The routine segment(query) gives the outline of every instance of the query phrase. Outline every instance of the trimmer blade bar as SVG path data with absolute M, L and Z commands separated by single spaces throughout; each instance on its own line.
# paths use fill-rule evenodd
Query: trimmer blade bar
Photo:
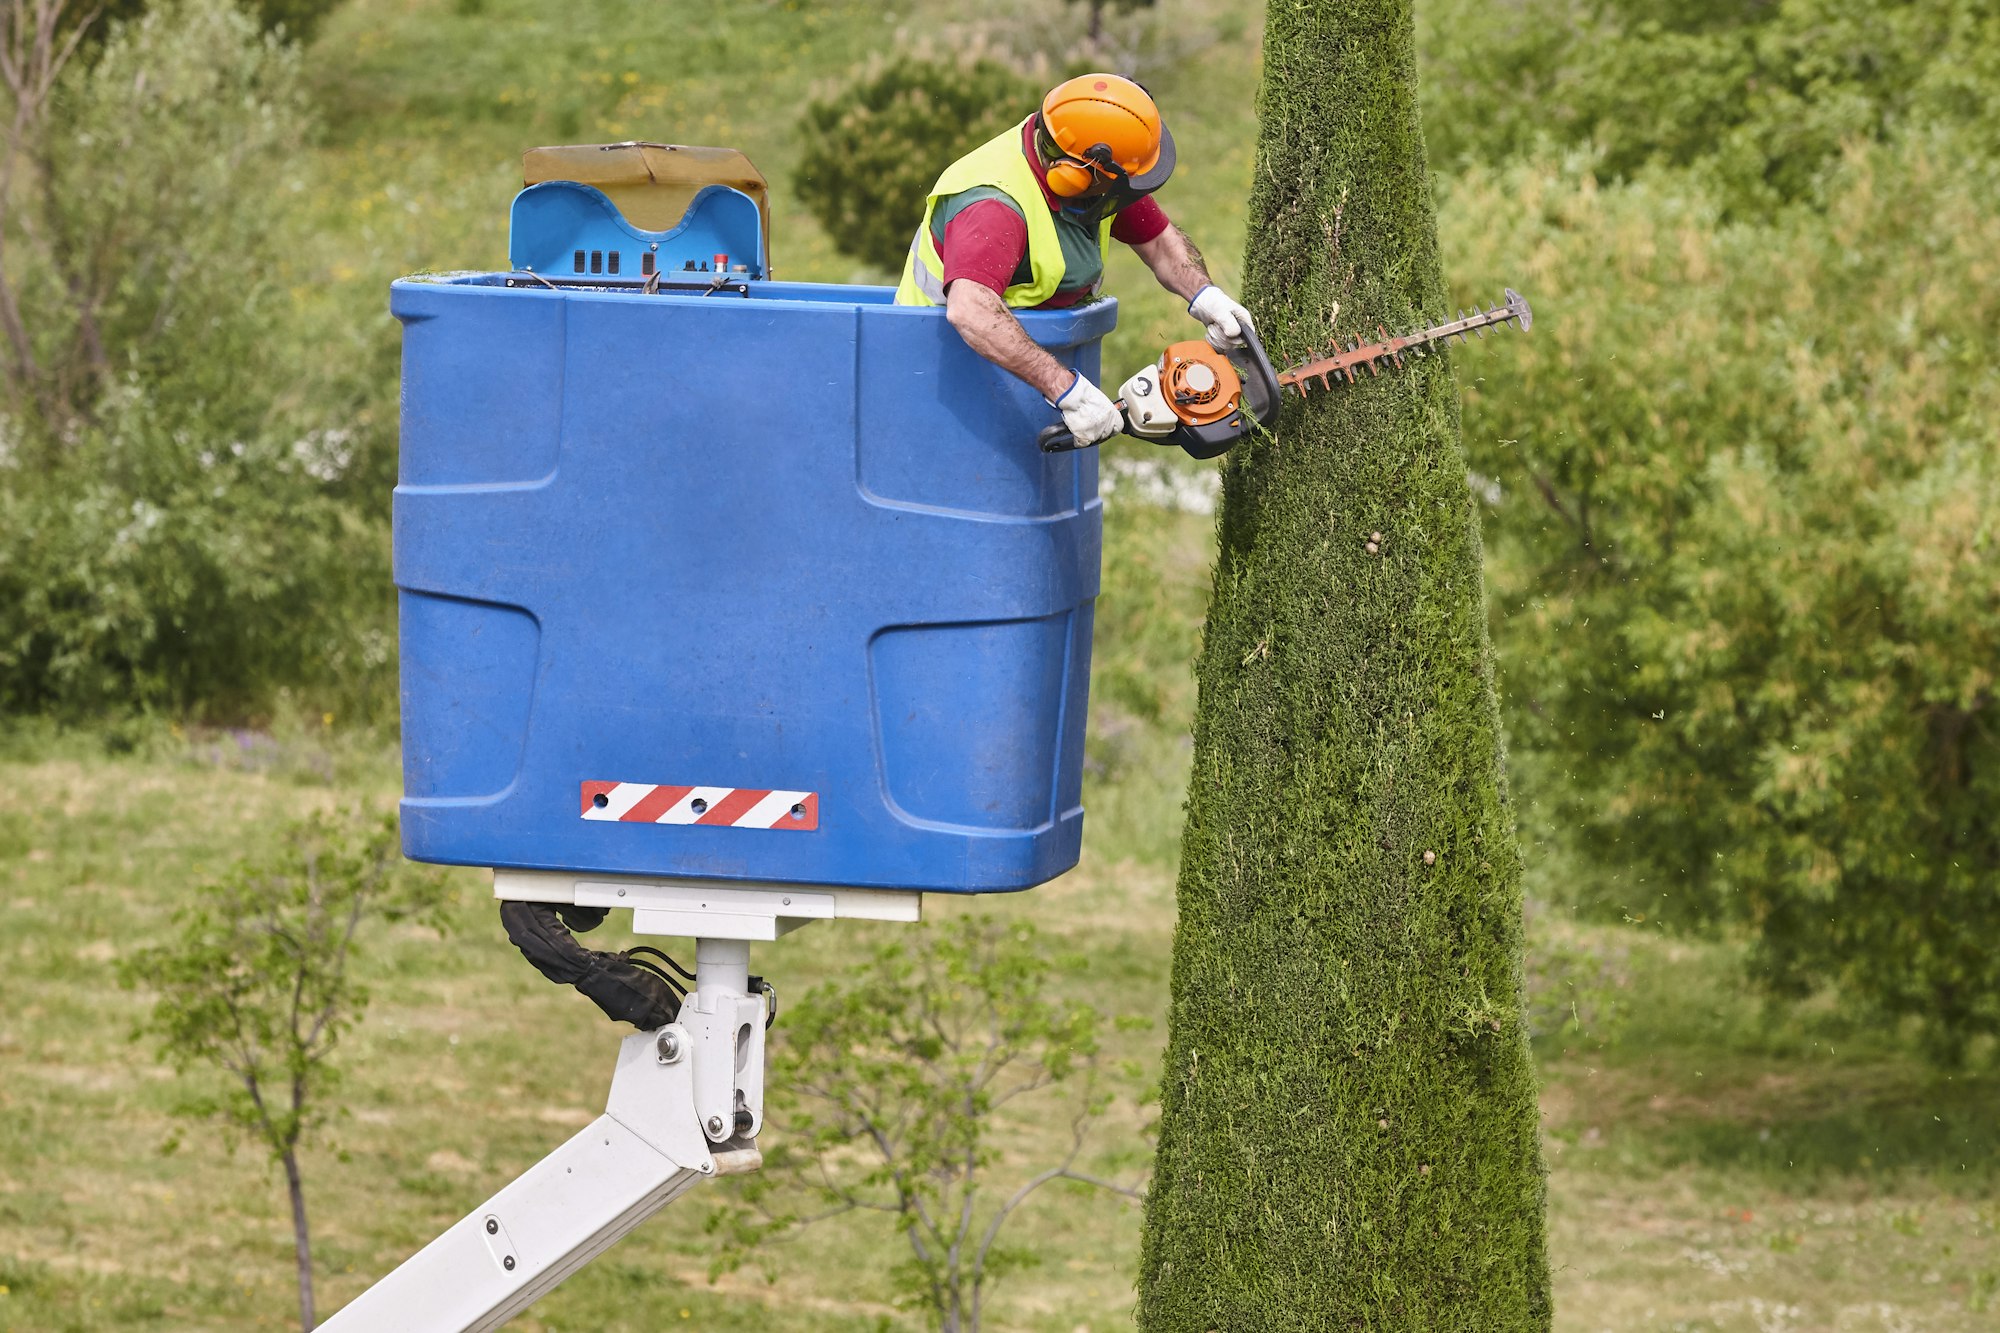
M 1379 376 L 1384 360 L 1400 369 L 1406 353 L 1420 356 L 1429 345 L 1448 341 L 1455 336 L 1462 344 L 1470 333 L 1482 337 L 1487 329 L 1514 324 L 1525 332 L 1532 326 L 1532 312 L 1527 300 L 1512 288 L 1505 288 L 1503 303 L 1484 310 L 1460 311 L 1458 317 L 1403 334 L 1392 334 L 1379 325 L 1377 338 L 1365 341 L 1358 334 L 1331 355 L 1314 358 L 1279 372 L 1279 385 L 1297 387 L 1303 395 L 1314 380 L 1323 388 L 1331 388 L 1336 382 L 1353 383 L 1362 369 Z

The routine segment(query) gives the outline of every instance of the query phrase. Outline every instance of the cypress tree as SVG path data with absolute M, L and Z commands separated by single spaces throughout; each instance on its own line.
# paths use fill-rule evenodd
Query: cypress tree
M 1157 1168 L 1147 1206 L 1137 1311 L 1147 1333 L 1309 1329 L 1546 1329 L 1550 1318 L 1536 1096 L 1523 1022 L 1520 874 L 1502 768 L 1477 524 L 1460 436 L 1457 379 L 1447 356 L 1289 405 L 1274 437 L 1242 443 L 1226 458 L 1214 590 L 1199 662 L 1195 753 L 1185 829 Z M 1279 365 L 1329 345 L 1335 333 L 1437 317 L 1446 307 L 1417 101 L 1411 0 L 1275 0 L 1269 5 L 1247 262 L 1246 298 Z

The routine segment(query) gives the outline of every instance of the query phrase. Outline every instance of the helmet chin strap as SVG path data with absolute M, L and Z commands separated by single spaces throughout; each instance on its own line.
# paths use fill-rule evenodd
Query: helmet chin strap
M 1063 201 L 1063 211 L 1091 222 L 1099 220 L 1108 214 L 1115 213 L 1144 197 L 1144 192 L 1129 189 L 1129 177 L 1122 172 L 1114 179 L 1099 178 L 1099 182 L 1086 194 Z
M 1101 188 L 1067 205 L 1077 209 L 1079 215 L 1094 221 L 1110 213 L 1115 213 L 1146 197 L 1150 192 L 1131 188 L 1129 176 L 1121 174 L 1118 179 L 1105 182 Z
M 1063 211 L 1069 213 L 1088 223 L 1094 223 L 1100 220 L 1108 213 L 1118 211 L 1112 205 L 1122 206 L 1112 191 L 1106 190 L 1100 193 L 1064 202 Z

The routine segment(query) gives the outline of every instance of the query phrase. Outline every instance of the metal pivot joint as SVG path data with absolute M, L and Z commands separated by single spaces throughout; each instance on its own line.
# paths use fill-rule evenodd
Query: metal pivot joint
M 696 987 L 682 1004 L 679 1026 L 687 1032 L 694 1066 L 694 1101 L 696 1116 L 709 1142 L 719 1145 L 738 1140 L 753 1141 L 762 1124 L 765 998 L 750 989 L 748 941 L 705 939 L 697 941 Z

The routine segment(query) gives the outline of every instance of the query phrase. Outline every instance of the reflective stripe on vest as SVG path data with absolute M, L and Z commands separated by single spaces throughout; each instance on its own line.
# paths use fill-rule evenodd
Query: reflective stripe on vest
M 944 304 L 943 262 L 931 233 L 931 221 L 939 201 L 975 187 L 996 188 L 1008 196 L 1022 212 L 1028 232 L 1029 282 L 1009 286 L 1001 295 L 1008 306 L 1018 308 L 1037 306 L 1057 293 L 1066 269 L 1052 212 L 1022 148 L 1025 120 L 949 165 L 933 186 L 908 255 L 895 300 L 900 305 L 931 306 Z M 1098 238 L 1101 260 L 1108 261 L 1110 218 L 1100 222 Z M 1089 294 L 1095 295 L 1102 285 L 1102 269 Z

